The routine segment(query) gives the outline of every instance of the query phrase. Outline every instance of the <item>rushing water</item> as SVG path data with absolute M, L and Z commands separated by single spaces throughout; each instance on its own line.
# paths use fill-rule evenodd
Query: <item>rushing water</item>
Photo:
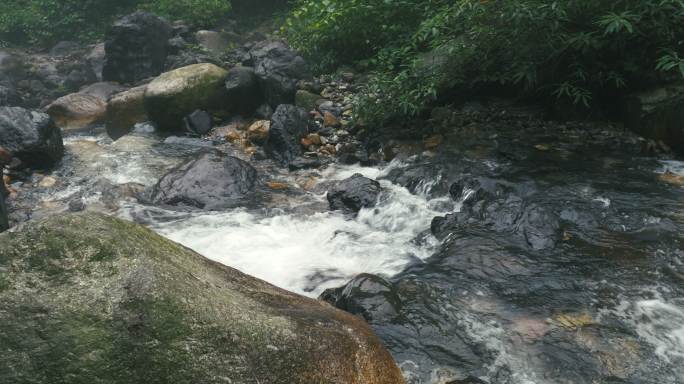
M 636 144 L 597 129 L 554 131 L 536 128 L 507 130 L 497 127 L 492 132 L 460 133 L 448 138 L 438 154 L 418 153 L 375 167 L 329 165 L 326 169 L 287 173 L 266 162 L 255 165 L 264 178 L 290 184 L 288 192 L 276 191 L 260 206 L 215 212 L 147 206 L 138 202 L 130 191 L 152 186 L 167 170 L 212 144 L 198 140 L 162 139 L 142 130 L 113 144 L 101 134 L 69 137 L 66 142 L 68 154 L 63 166 L 51 175 L 58 181 L 20 192 L 13 204 L 15 212 L 34 204 L 33 217 L 62 210 L 76 202 L 145 224 L 159 233 L 206 256 L 287 289 L 315 298 L 325 290 L 343 285 L 360 273 L 373 273 L 384 279 L 382 289 L 371 289 L 362 284 L 349 297 L 393 353 L 410 383 L 684 383 L 684 252 L 681 245 L 684 193 L 679 176 L 684 176 L 684 163 L 671 159 L 657 160 L 639 155 Z M 386 191 L 375 208 L 364 209 L 354 218 L 326 210 L 325 186 L 356 173 L 380 180 Z M 437 237 L 429 233 L 433 218 L 460 212 L 460 221 L 447 222 Z M 240 156 L 228 145 L 219 148 Z

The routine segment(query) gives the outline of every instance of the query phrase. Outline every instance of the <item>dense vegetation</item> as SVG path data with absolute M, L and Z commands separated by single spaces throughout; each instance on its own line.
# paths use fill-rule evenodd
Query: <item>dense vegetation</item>
M 437 99 L 447 101 L 459 94 L 473 90 L 504 89 L 526 97 L 542 97 L 589 107 L 596 107 L 620 94 L 654 84 L 674 76 L 684 76 L 684 0 L 346 0 L 298 0 L 283 30 L 290 42 L 320 65 L 319 70 L 330 70 L 341 64 L 355 64 L 374 70 L 374 75 L 360 106 L 361 116 L 369 122 L 377 123 L 418 114 Z
M 63 39 L 72 40 L 86 40 L 100 36 L 114 18 L 124 13 L 139 9 L 148 10 L 173 20 L 180 19 L 198 27 L 211 26 L 226 14 L 230 8 L 230 2 L 226 0 L 1 0 L 0 5 L 0 41 L 12 43 L 29 43 L 47 45 Z

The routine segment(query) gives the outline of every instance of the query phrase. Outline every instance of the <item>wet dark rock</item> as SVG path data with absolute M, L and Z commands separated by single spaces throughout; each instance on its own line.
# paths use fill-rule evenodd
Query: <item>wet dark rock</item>
M 103 70 L 106 58 L 105 47 L 105 43 L 98 43 L 92 47 L 91 51 L 87 54 L 85 58 L 90 67 L 95 75 L 98 81 L 102 81 L 103 75 Z
M 164 71 L 169 71 L 195 64 L 209 63 L 221 66 L 224 64 L 219 59 L 203 52 L 190 49 L 179 51 L 177 54 L 169 55 L 166 59 L 164 66 Z
M 0 51 L 0 83 L 15 83 L 24 78 L 25 74 L 25 64 L 20 56 L 4 51 Z
M 177 20 L 172 23 L 172 33 L 174 36 L 178 36 L 183 38 L 187 40 L 191 40 L 194 38 L 193 33 L 193 29 L 181 20 Z
M 6 86 L 0 85 L 0 106 L 16 106 L 21 101 L 19 96 L 14 88 Z
M 274 112 L 273 108 L 271 108 L 271 106 L 267 104 L 262 104 L 256 109 L 255 113 L 255 117 L 260 118 L 258 119 L 270 120 Z
M 171 27 L 167 21 L 153 14 L 146 12 L 136 12 L 115 22 L 113 26 L 107 31 L 105 44 L 106 60 L 103 69 L 103 78 L 108 81 L 117 81 L 123 83 L 134 83 L 146 78 L 159 75 L 163 71 L 167 55 L 167 42 L 171 36 Z
M 0 189 L 0 233 L 8 229 L 9 229 L 8 213 L 6 204 L 5 200 L 7 196 L 7 192 L 5 189 L 4 182 L 2 181 L 4 176 L 3 177 L 4 170 L 2 166 L 2 162 L 0 159 L 0 184 L 1 182 Z
M 269 135 L 264 146 L 266 153 L 272 158 L 282 165 L 286 166 L 303 153 L 300 141 L 300 139 L 308 134 L 309 117 L 306 111 L 293 105 L 288 105 L 284 104 L 278 106 L 271 119 Z
M 296 91 L 299 80 L 312 77 L 310 71 L 304 59 L 294 51 L 287 47 L 284 43 L 275 41 L 266 41 L 256 45 L 249 53 L 251 61 L 255 69 L 255 72 L 259 79 L 262 91 L 267 102 L 274 108 L 281 104 L 294 104 Z
M 680 122 L 684 121 L 684 83 L 678 83 L 631 95 L 625 99 L 623 110 L 623 119 L 626 127 L 647 138 L 661 141 L 679 153 L 684 155 L 684 125 Z
M 443 239 L 455 231 L 466 230 L 471 227 L 477 228 L 483 226 L 492 230 L 497 233 L 506 234 L 512 241 L 516 241 L 531 249 L 538 250 L 553 248 L 560 237 L 560 221 L 558 215 L 547 207 L 530 202 L 512 193 L 507 194 L 502 196 L 495 188 L 502 185 L 487 179 L 474 179 L 469 181 L 465 188 L 460 182 L 455 184 L 456 188 L 452 188 L 453 192 L 460 190 L 464 191 L 465 195 L 459 198 L 465 201 L 462 210 L 442 217 L 436 217 L 431 224 L 431 230 L 436 237 Z M 480 182 L 488 182 L 484 188 Z
M 351 177 L 341 181 L 331 188 L 327 193 L 327 197 L 331 210 L 339 210 L 350 213 L 356 213 L 362 209 L 375 206 L 382 191 L 382 188 L 378 182 L 365 177 L 360 174 L 356 174 Z
M 61 133 L 47 114 L 32 111 L 17 107 L 0 107 L 0 144 L 16 158 L 20 159 L 23 165 L 34 168 L 50 168 L 62 159 L 64 148 Z
M 69 382 L 75 375 L 113 384 L 138 382 L 217 383 L 344 383 L 399 384 L 405 382 L 392 358 L 365 322 L 326 304 L 288 292 L 206 258 L 133 223 L 94 213 L 58 214 L 28 223 L 19 232 L 0 236 L 0 316 L 5 344 L 13 347 L 4 352 L 0 373 L 6 382 L 44 382 L 47 376 L 51 382 Z
M 408 189 L 412 194 L 423 194 L 434 197 L 446 194 L 449 190 L 449 186 L 445 179 L 446 177 L 441 169 L 433 164 L 425 163 L 420 163 L 403 167 L 398 167 L 391 170 L 384 178 L 394 183 L 402 186 Z
M 72 90 L 76 90 L 83 86 L 97 81 L 97 77 L 90 67 L 84 67 L 82 68 L 77 68 L 70 71 L 67 75 L 64 81 L 64 85 L 67 89 Z
M 341 116 L 342 111 L 341 107 L 335 105 L 334 102 L 330 101 L 325 101 L 318 106 L 319 111 L 323 114 L 327 112 L 331 114 L 333 116 L 337 118 Z
M 242 115 L 251 115 L 263 102 L 263 97 L 259 85 L 259 81 L 252 68 L 246 67 L 235 67 L 228 71 L 225 84 L 227 92 L 227 105 L 229 110 Z
M 169 39 L 167 43 L 168 49 L 170 55 L 176 55 L 180 53 L 187 48 L 189 44 L 183 37 L 179 36 L 174 36 L 173 38 Z
M 86 209 L 86 205 L 82 198 L 83 197 L 78 196 L 78 197 L 71 200 L 68 204 L 68 210 L 71 212 L 80 212 L 85 210 Z
M 343 164 L 351 165 L 356 164 L 360 164 L 364 166 L 372 165 L 368 155 L 366 151 L 360 148 L 358 148 L 351 152 L 346 152 L 340 153 L 338 157 L 338 161 Z
M 362 274 L 357 276 L 348 283 L 342 287 L 326 290 L 319 298 L 338 308 L 348 312 L 362 317 L 367 321 L 390 321 L 396 317 L 401 307 L 401 300 L 394 289 L 391 283 L 376 275 L 368 274 Z
M 323 163 L 319 158 L 301 158 L 301 157 L 293 160 L 289 163 L 288 167 L 291 171 L 295 171 L 305 169 L 310 169 L 322 167 Z
M 50 51 L 50 56 L 67 56 L 77 52 L 77 51 L 81 50 L 80 44 L 74 41 L 59 41 Z
M 151 200 L 154 204 L 158 204 L 178 206 L 189 206 L 209 210 L 214 210 L 234 207 L 242 205 L 253 193 L 257 186 L 257 171 L 249 164 L 242 160 L 213 151 L 201 155 L 196 159 L 181 165 L 171 171 L 161 179 L 152 191 Z
M 207 134 L 213 128 L 213 123 L 211 115 L 205 111 L 197 110 L 191 114 L 184 118 L 185 127 L 186 131 L 196 134 L 201 135 Z

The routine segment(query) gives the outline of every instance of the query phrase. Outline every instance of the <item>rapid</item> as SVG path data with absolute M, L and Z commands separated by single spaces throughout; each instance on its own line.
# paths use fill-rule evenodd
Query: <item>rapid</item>
M 236 146 L 197 139 L 157 137 L 146 125 L 114 143 L 100 130 L 65 137 L 67 157 L 51 175 L 34 176 L 32 192 L 20 193 L 13 201 L 13 215 L 41 216 L 66 210 L 95 209 L 135 221 L 205 256 L 294 292 L 327 300 L 366 319 L 393 354 L 409 383 L 493 383 L 502 384 L 601 383 L 684 383 L 684 251 L 681 244 L 684 225 L 684 162 L 665 156 L 646 156 L 641 153 L 642 142 L 628 135 L 598 127 L 532 123 L 513 126 L 508 123 L 478 130 L 454 129 L 437 151 L 406 149 L 390 162 L 370 166 L 330 164 L 322 169 L 287 172 L 266 161 L 253 161 L 264 182 L 274 180 L 288 187 L 273 189 L 255 205 L 219 211 L 151 206 L 136 198 L 174 166 L 210 147 L 246 158 Z M 327 210 L 326 187 L 357 173 L 380 181 L 384 191 L 377 205 L 352 216 Z

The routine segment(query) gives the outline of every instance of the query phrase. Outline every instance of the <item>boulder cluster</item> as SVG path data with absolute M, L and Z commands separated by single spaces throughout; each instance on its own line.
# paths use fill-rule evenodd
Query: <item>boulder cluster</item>
M 151 123 L 161 135 L 200 137 L 237 144 L 247 155 L 260 159 L 270 159 L 277 165 L 293 170 L 318 167 L 337 157 L 343 162 L 350 163 L 371 161 L 351 129 L 352 107 L 356 76 L 352 71 L 342 71 L 337 75 L 314 78 L 305 60 L 283 42 L 255 33 L 241 35 L 234 32 L 230 24 L 221 31 L 193 31 L 181 23 L 171 23 L 148 12 L 136 12 L 117 21 L 109 28 L 104 43 L 86 47 L 73 42 L 60 42 L 48 54 L 38 55 L 21 52 L 0 52 L 0 146 L 6 155 L 2 165 L 8 169 L 7 185 L 19 170 L 46 170 L 55 166 L 63 156 L 62 134 L 104 126 L 111 140 L 120 140 L 140 124 Z M 187 205 L 204 209 L 217 209 L 244 203 L 241 199 L 260 186 L 249 164 L 235 158 L 224 160 L 216 152 L 206 154 L 181 166 L 162 179 L 148 197 L 151 203 L 169 205 Z M 29 62 L 39 62 L 38 67 L 51 69 L 37 70 Z M 223 184 L 210 181 L 225 176 Z

